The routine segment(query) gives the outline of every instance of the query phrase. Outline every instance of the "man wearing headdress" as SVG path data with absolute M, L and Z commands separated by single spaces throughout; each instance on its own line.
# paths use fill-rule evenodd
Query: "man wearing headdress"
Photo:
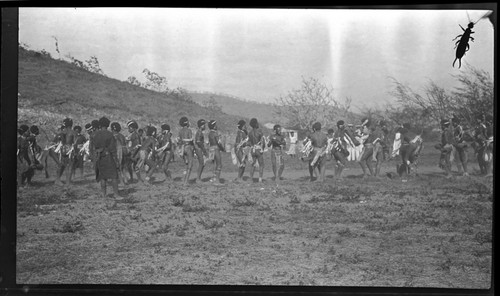
M 201 182 L 201 177 L 204 169 L 205 163 L 205 158 L 208 158 L 208 153 L 205 147 L 205 142 L 203 133 L 206 127 L 206 122 L 204 119 L 200 119 L 197 123 L 198 128 L 196 131 L 194 141 L 194 151 L 198 160 L 197 182 Z
M 55 185 L 63 185 L 61 178 L 67 166 L 70 166 L 66 174 L 66 185 L 69 185 L 71 181 L 71 171 L 73 170 L 74 160 L 76 155 L 75 150 L 75 145 L 76 134 L 72 128 L 73 124 L 73 120 L 70 118 L 66 118 L 63 120 L 63 124 L 60 141 L 61 146 L 58 150 L 59 157 L 60 163 L 56 177 Z
M 39 129 L 37 125 L 32 125 L 29 129 L 29 135 L 27 139 L 29 143 L 30 147 L 30 157 L 32 161 L 32 167 L 37 170 L 42 170 L 44 167 L 41 162 L 41 160 L 43 149 L 38 145 L 37 141 L 37 137 L 39 134 Z
M 474 131 L 474 143 L 473 143 L 477 157 L 478 162 L 480 169 L 481 175 L 489 175 L 491 172 L 491 166 L 493 155 L 493 130 L 492 126 L 487 118 L 484 114 L 480 114 L 477 118 L 477 124 Z
M 454 138 L 453 145 L 456 151 L 457 159 L 458 160 L 457 165 L 458 171 L 464 175 L 462 176 L 469 176 L 467 167 L 468 161 L 468 146 L 464 139 L 465 133 L 463 128 L 460 123 L 460 119 L 454 115 L 452 119 L 452 124 L 454 132 Z
M 183 158 L 186 165 L 186 169 L 184 173 L 184 177 L 183 184 L 187 186 L 193 165 L 194 151 L 194 139 L 193 134 L 189 126 L 189 121 L 187 117 L 183 117 L 179 120 L 179 124 L 181 127 L 178 137 L 181 157 Z
M 145 168 L 147 164 L 148 168 L 146 172 L 146 176 L 145 181 L 150 182 L 153 174 L 156 168 L 156 162 L 152 160 L 155 153 L 156 145 L 156 138 L 155 140 L 156 132 L 156 127 L 149 125 L 145 127 L 145 136 L 143 139 L 142 145 L 139 148 L 139 160 L 136 167 L 136 174 L 140 177 L 140 171 Z
M 128 170 L 130 178 L 129 183 L 133 183 L 133 172 L 136 172 L 137 177 L 139 182 L 143 181 L 140 174 L 139 170 L 137 170 L 137 164 L 139 161 L 140 156 L 139 151 L 139 147 L 140 149 L 142 143 L 139 135 L 137 131 L 139 127 L 135 120 L 130 120 L 127 122 L 127 126 L 129 134 L 126 138 L 127 142 L 128 151 L 130 156 L 130 161 L 127 165 L 126 169 Z
M 377 137 L 375 133 L 375 128 L 372 124 L 372 122 L 367 118 L 362 119 L 363 135 L 361 139 L 363 143 L 363 147 L 358 161 L 363 171 L 363 177 L 365 178 L 369 176 L 373 176 L 374 174 L 373 168 L 371 163 L 374 146 L 374 142 L 376 141 Z M 367 172 L 367 167 L 369 171 L 369 175 Z
M 170 126 L 167 124 L 162 124 L 161 126 L 162 132 L 158 139 L 158 156 L 161 164 L 161 168 L 165 176 L 166 180 L 171 180 L 171 174 L 168 167 L 174 156 L 172 146 L 172 140 L 171 138 L 172 134 L 170 131 Z
M 76 125 L 73 129 L 75 133 L 74 153 L 73 164 L 71 167 L 71 176 L 73 177 L 75 174 L 76 169 L 79 168 L 80 170 L 80 175 L 83 179 L 84 166 L 84 162 L 83 157 L 84 159 L 83 151 L 82 150 L 83 146 L 87 140 L 84 135 L 81 134 L 82 129 L 81 126 Z
M 209 145 L 209 159 L 215 162 L 213 177 L 211 181 L 216 185 L 220 185 L 220 177 L 222 166 L 221 150 L 223 152 L 225 148 L 223 145 L 217 128 L 217 124 L 215 120 L 210 120 L 208 124 L 209 131 L 208 135 Z
M 238 175 L 237 180 L 240 181 L 243 179 L 243 175 L 245 170 L 247 160 L 252 156 L 249 155 L 251 148 L 248 135 L 246 124 L 245 120 L 240 120 L 237 125 L 238 129 L 237 133 L 234 147 L 237 160 L 236 164 L 238 165 Z
M 251 130 L 248 135 L 251 148 L 252 165 L 250 169 L 250 181 L 253 182 L 253 177 L 256 164 L 259 166 L 259 183 L 263 182 L 264 164 L 264 159 L 263 154 L 265 142 L 263 131 L 259 128 L 259 124 L 256 118 L 252 118 L 249 124 L 252 129 Z
M 327 136 L 321 130 L 321 123 L 315 122 L 312 127 L 313 132 L 309 135 L 313 149 L 311 153 L 311 158 L 309 161 L 309 166 L 310 180 L 313 181 L 314 175 L 314 170 L 317 166 L 320 172 L 319 181 L 323 182 L 325 178 L 326 168 L 326 152 L 328 141 Z
M 29 144 L 28 140 L 29 134 L 29 126 L 25 125 L 21 125 L 18 129 L 17 146 L 17 188 L 19 188 L 23 185 L 27 187 L 30 185 L 32 172 L 34 175 L 34 172 L 31 166 L 32 162 L 29 155 Z
M 120 166 L 117 157 L 116 141 L 112 132 L 108 130 L 110 122 L 105 116 L 99 119 L 100 129 L 96 131 L 93 138 L 96 157 L 96 180 L 101 184 L 101 197 L 105 198 L 106 196 L 107 182 L 110 181 L 112 185 L 115 199 L 118 200 L 122 199 L 118 189 L 118 170 Z
M 451 170 L 451 155 L 453 151 L 453 145 L 452 147 L 453 139 L 453 130 L 450 126 L 450 121 L 447 119 L 442 119 L 440 123 L 441 131 L 441 142 L 435 145 L 435 148 L 441 151 L 439 165 L 445 171 L 447 179 L 452 177 Z
M 281 130 L 281 125 L 277 124 L 273 128 L 275 134 L 271 135 L 269 141 L 268 146 L 271 147 L 271 158 L 272 168 L 276 183 L 280 182 L 282 178 L 282 174 L 284 170 L 284 166 L 283 151 L 286 146 L 286 141 L 284 136 L 282 135 Z
M 125 176 L 125 168 L 129 165 L 126 163 L 130 161 L 129 153 L 127 145 L 126 138 L 121 132 L 121 125 L 117 122 L 113 122 L 111 125 L 111 130 L 116 141 L 117 151 L 117 158 L 119 165 L 118 173 L 119 178 L 124 185 L 128 184 L 128 181 Z
M 347 162 L 347 158 L 350 154 L 349 147 L 355 147 L 354 139 L 354 135 L 352 134 L 350 130 L 345 128 L 345 124 L 343 120 L 339 120 L 337 123 L 337 130 L 334 132 L 333 137 L 337 143 L 332 151 L 333 156 L 336 163 L 335 166 L 335 178 L 342 178 L 342 172 L 345 167 Z
M 412 132 L 410 123 L 405 123 L 397 129 L 395 138 L 397 138 L 399 133 L 400 144 L 399 153 L 402 162 L 397 168 L 399 175 L 403 177 L 403 182 L 407 181 L 406 177 L 410 172 L 411 165 L 415 165 L 421 149 L 422 149 L 422 140 L 420 136 Z M 394 149 L 393 154 L 398 151 Z

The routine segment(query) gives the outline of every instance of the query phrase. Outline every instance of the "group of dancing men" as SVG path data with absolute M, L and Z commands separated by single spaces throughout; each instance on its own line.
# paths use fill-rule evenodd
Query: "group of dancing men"
M 221 186 L 222 152 L 226 152 L 226 146 L 218 129 L 216 120 L 197 120 L 197 129 L 192 129 L 187 116 L 179 120 L 179 131 L 177 137 L 173 137 L 169 124 L 162 124 L 159 132 L 153 124 L 140 129 L 135 120 L 127 121 L 128 136 L 123 135 L 121 125 L 117 122 L 111 123 L 108 118 L 104 117 L 84 125 L 88 138 L 83 135 L 81 126 L 73 125 L 72 119 L 65 118 L 56 135 L 51 141 L 51 145 L 42 149 L 36 142 L 41 130 L 35 125 L 22 125 L 18 127 L 17 154 L 17 188 L 28 187 L 36 170 L 44 170 L 48 178 L 47 161 L 51 157 L 57 165 L 55 185 L 64 185 L 61 178 L 66 170 L 65 184 L 69 185 L 78 169 L 83 177 L 84 162 L 89 161 L 95 170 L 96 180 L 101 184 L 101 193 L 104 198 L 108 181 L 112 186 L 115 199 L 123 198 L 118 189 L 118 183 L 129 184 L 134 181 L 134 174 L 139 182 L 152 182 L 154 171 L 162 171 L 167 181 L 172 179 L 169 165 L 177 154 L 185 165 L 183 184 L 188 185 L 194 164 L 198 162 L 196 181 L 201 182 L 204 169 L 208 161 L 214 164 L 211 182 Z M 400 155 L 401 162 L 397 167 L 397 173 L 405 179 L 416 166 L 418 157 L 423 147 L 422 136 L 412 132 L 410 124 L 406 123 L 393 130 L 394 138 L 389 137 L 390 131 L 385 121 L 362 118 L 361 123 L 361 134 L 347 128 L 343 120 L 337 121 L 336 128 L 323 133 L 321 123 L 314 123 L 302 142 L 301 159 L 308 162 L 310 180 L 324 181 L 327 163 L 333 160 L 334 178 L 340 178 L 354 147 L 362 147 L 358 160 L 363 172 L 363 177 L 379 176 L 382 162 Z M 286 140 L 280 125 L 274 125 L 272 134 L 266 137 L 256 118 L 249 120 L 249 129 L 244 119 L 237 123 L 236 140 L 230 151 L 233 163 L 239 169 L 234 182 L 242 182 L 246 166 L 250 165 L 249 178 L 253 182 L 254 171 L 258 167 L 258 182 L 263 182 L 264 166 L 264 152 L 270 150 L 272 167 L 275 182 L 279 183 L 283 178 L 286 150 Z M 481 115 L 477 117 L 477 125 L 470 134 L 464 130 L 458 117 L 441 120 L 441 142 L 434 147 L 441 151 L 440 166 L 446 173 L 446 177 L 451 177 L 452 163 L 456 156 L 459 161 L 459 170 L 464 176 L 468 175 L 467 161 L 468 147 L 472 146 L 475 150 L 482 175 L 490 175 L 493 149 L 493 118 Z M 207 133 L 208 145 L 204 140 Z

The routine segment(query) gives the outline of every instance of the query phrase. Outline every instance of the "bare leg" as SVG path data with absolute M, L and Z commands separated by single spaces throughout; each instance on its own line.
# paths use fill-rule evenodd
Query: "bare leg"
M 101 191 L 101 197 L 104 198 L 106 197 L 106 180 L 102 180 L 100 181 Z

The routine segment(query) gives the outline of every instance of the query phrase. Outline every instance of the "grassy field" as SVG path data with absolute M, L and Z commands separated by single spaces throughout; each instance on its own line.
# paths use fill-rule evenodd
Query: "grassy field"
M 17 282 L 21 284 L 172 284 L 287 285 L 419 287 L 485 289 L 490 288 L 492 261 L 492 218 L 493 180 L 473 175 L 468 178 L 445 179 L 437 165 L 438 155 L 434 149 L 425 147 L 420 163 L 419 175 L 405 183 L 384 174 L 395 170 L 395 160 L 384 163 L 382 179 L 361 180 L 359 164 L 351 163 L 342 180 L 333 180 L 332 163 L 328 164 L 327 179 L 325 183 L 309 182 L 306 164 L 297 159 L 286 158 L 285 179 L 279 187 L 273 182 L 269 158 L 266 153 L 265 183 L 260 184 L 247 181 L 241 184 L 232 182 L 236 175 L 236 167 L 231 164 L 229 155 L 225 154 L 222 175 L 224 186 L 213 186 L 209 181 L 213 167 L 209 165 L 205 170 L 204 182 L 184 188 L 181 184 L 182 168 L 179 160 L 172 165 L 174 181 L 168 183 L 159 172 L 153 185 L 135 184 L 119 187 L 128 196 L 122 201 L 98 198 L 99 188 L 88 166 L 83 178 L 77 177 L 72 186 L 65 188 L 53 186 L 54 169 L 49 180 L 37 173 L 34 187 L 18 191 L 17 228 Z M 477 164 L 472 162 L 470 171 L 477 170 Z

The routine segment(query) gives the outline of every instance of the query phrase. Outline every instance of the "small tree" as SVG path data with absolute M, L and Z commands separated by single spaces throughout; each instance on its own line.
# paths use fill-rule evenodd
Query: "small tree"
M 475 123 L 475 118 L 480 114 L 494 116 L 494 88 L 492 78 L 488 72 L 474 68 L 468 65 L 466 70 L 455 76 L 461 85 L 460 87 L 456 87 L 452 93 L 455 100 L 454 108 L 453 109 L 454 113 L 459 115 L 468 126 L 473 126 Z
M 470 127 L 475 125 L 475 118 L 481 114 L 488 115 L 493 115 L 494 100 L 493 87 L 493 83 L 490 75 L 485 71 L 468 66 L 466 70 L 455 76 L 460 86 L 455 88 L 451 93 L 440 87 L 431 80 L 424 89 L 424 96 L 415 92 L 409 87 L 393 79 L 394 89 L 391 93 L 395 98 L 405 112 L 399 115 L 410 116 L 410 114 L 418 114 L 413 118 L 409 118 L 406 120 L 414 120 L 428 126 L 431 125 L 438 125 L 441 118 L 449 118 L 453 115 L 460 117 L 464 123 Z M 392 110 L 394 116 L 398 111 Z
M 341 113 L 345 112 L 346 108 L 344 106 L 344 111 L 340 111 L 339 104 L 333 97 L 333 89 L 328 87 L 315 78 L 306 79 L 302 76 L 302 83 L 300 88 L 295 90 L 289 91 L 287 95 L 281 96 L 275 100 L 275 115 L 287 121 L 287 125 L 298 126 L 303 129 L 310 128 L 315 122 L 319 122 L 324 126 L 333 125 L 336 118 L 339 118 Z
M 96 56 L 91 56 L 90 59 L 89 59 L 85 61 L 87 70 L 90 72 L 98 74 L 105 76 L 104 73 L 101 68 L 98 60 Z
M 129 76 L 126 81 L 127 82 L 133 85 L 138 86 L 142 86 L 141 82 L 134 76 Z
M 144 73 L 146 78 L 146 82 L 142 86 L 146 88 L 155 91 L 168 93 L 169 91 L 168 85 L 166 77 L 161 76 L 157 73 L 151 71 L 147 69 L 144 69 L 143 72 Z

